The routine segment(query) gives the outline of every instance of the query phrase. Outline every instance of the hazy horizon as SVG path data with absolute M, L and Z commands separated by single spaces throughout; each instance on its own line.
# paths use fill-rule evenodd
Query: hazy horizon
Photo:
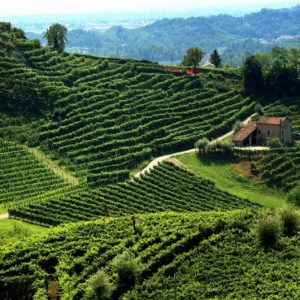
M 58 0 L 47 1 L 27 0 L 26 2 L 19 0 L 14 0 L 0 4 L 0 17 L 21 17 L 32 16 L 36 17 L 51 16 L 79 17 L 89 14 L 96 14 L 113 17 L 130 15 L 169 16 L 174 14 L 174 16 L 183 15 L 195 16 L 204 15 L 234 12 L 240 14 L 257 11 L 263 8 L 288 8 L 300 4 L 300 1 L 288 0 L 289 1 L 275 0 L 262 1 L 256 0 L 245 0 L 241 5 L 241 1 L 235 0 L 227 0 L 225 6 L 223 1 L 219 0 L 201 1 L 201 3 L 197 0 L 163 0 L 147 2 L 142 2 L 138 0 L 128 0 L 124 1 L 116 0 L 105 1 L 89 0 L 74 3 L 58 1 Z

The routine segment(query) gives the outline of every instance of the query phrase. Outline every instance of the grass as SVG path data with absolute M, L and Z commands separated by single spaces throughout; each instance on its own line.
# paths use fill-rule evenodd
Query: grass
M 7 213 L 7 210 L 4 206 L 4 204 L 0 204 L 0 214 L 4 214 Z
M 18 241 L 25 240 L 30 237 L 36 235 L 44 233 L 48 230 L 48 228 L 36 225 L 34 225 L 17 220 L 11 219 L 0 219 L 0 246 L 5 245 L 10 245 Z
M 217 187 L 237 196 L 249 199 L 250 201 L 258 203 L 264 206 L 278 208 L 286 204 L 286 194 L 280 190 L 275 189 L 269 186 L 258 177 L 253 176 L 248 172 L 246 170 L 245 163 L 239 163 L 233 158 L 218 156 L 214 155 L 197 157 L 194 153 L 179 155 L 177 157 L 183 164 L 185 166 L 199 176 L 209 179 L 215 182 Z
M 223 141 L 230 142 L 232 141 L 233 135 L 234 134 L 231 134 L 229 135 L 223 139 Z

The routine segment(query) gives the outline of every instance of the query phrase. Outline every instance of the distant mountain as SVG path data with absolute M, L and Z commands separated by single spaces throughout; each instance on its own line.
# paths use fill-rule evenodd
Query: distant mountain
M 104 56 L 111 56 L 133 58 L 172 63 L 179 63 L 186 49 L 192 46 L 199 46 L 209 53 L 216 47 L 223 53 L 224 63 L 240 65 L 246 55 L 255 52 L 266 52 L 276 45 L 296 46 L 300 44 L 300 5 L 289 9 L 264 9 L 259 12 L 246 15 L 242 17 L 235 17 L 227 15 L 220 15 L 208 17 L 202 17 L 163 19 L 146 26 L 134 29 L 127 29 L 120 26 L 115 26 L 105 31 L 95 30 L 85 31 L 81 29 L 71 30 L 68 37 L 68 50 L 83 53 L 89 53 Z

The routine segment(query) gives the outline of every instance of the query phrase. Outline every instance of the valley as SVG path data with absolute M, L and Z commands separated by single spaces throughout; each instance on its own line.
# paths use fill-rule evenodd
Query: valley
M 299 271 L 300 251 L 299 210 L 300 148 L 297 138 L 300 127 L 299 85 L 298 64 L 294 69 L 292 52 L 285 52 L 289 59 L 282 59 L 282 49 L 269 54 L 265 69 L 258 69 L 260 56 L 250 57 L 250 68 L 218 67 L 179 66 L 176 70 L 151 61 L 76 54 L 42 45 L 36 40 L 27 39 L 23 31 L 7 23 L 0 24 L 0 300 L 23 299 L 37 300 L 106 299 L 299 299 Z M 288 117 L 293 143 L 285 145 L 280 137 L 271 138 L 268 132 L 268 144 L 235 148 L 231 138 L 249 123 L 264 117 Z M 263 85 L 256 86 L 258 79 L 264 80 Z

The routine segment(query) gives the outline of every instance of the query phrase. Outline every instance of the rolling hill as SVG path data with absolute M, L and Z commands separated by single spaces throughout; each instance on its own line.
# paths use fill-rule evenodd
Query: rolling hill
M 10 215 L 15 218 L 19 218 L 30 222 L 41 223 L 47 225 L 59 225 L 57 224 L 93 219 L 102 216 L 121 216 L 139 213 L 152 213 L 166 211 L 186 212 L 199 211 L 210 211 L 208 210 L 220 211 L 259 206 L 247 200 L 233 196 L 216 188 L 213 182 L 197 177 L 193 174 L 180 168 L 169 162 L 163 162 L 148 173 L 137 179 L 118 184 L 112 185 L 98 189 L 82 187 L 82 190 L 77 188 L 72 192 L 69 189 L 67 194 L 60 193 L 49 196 L 39 201 L 34 199 L 29 199 L 26 205 L 22 205 L 17 208 L 9 210 Z
M 255 105 L 253 100 L 242 96 L 237 87 L 241 76 L 237 70 L 202 70 L 201 76 L 192 76 L 184 73 L 167 71 L 161 65 L 137 61 L 79 56 L 66 53 L 62 54 L 30 44 L 35 49 L 18 51 L 14 55 L 9 52 L 5 52 L 0 65 L 0 76 L 4 82 L 3 95 L 8 99 L 6 103 L 15 103 L 10 94 L 12 82 L 20 83 L 14 89 L 26 90 L 18 96 L 21 107 L 27 106 L 29 111 L 47 111 L 47 117 L 40 118 L 33 129 L 36 137 L 36 144 L 66 166 L 84 181 L 89 183 L 106 184 L 128 179 L 130 170 L 135 169 L 142 161 L 147 160 L 152 156 L 192 147 L 196 140 L 204 136 L 215 137 L 230 129 L 234 122 L 251 114 Z M 27 99 L 35 99 L 34 105 Z
M 28 152 L 26 148 L 20 145 L 10 142 L 4 140 L 0 140 L 0 204 L 10 204 L 12 203 L 17 204 L 24 201 L 26 198 L 30 198 L 35 196 L 39 196 L 50 191 L 63 190 L 69 186 L 68 182 L 64 180 L 55 174 L 45 165 L 38 160 L 35 156 Z
M 215 16 L 166 19 L 159 20 L 144 27 L 133 29 L 129 29 L 119 26 L 115 26 L 103 32 L 95 29 L 87 31 L 82 29 L 70 30 L 68 37 L 68 46 L 71 51 L 86 52 L 97 55 L 106 56 L 124 57 L 162 62 L 179 63 L 189 47 L 197 46 L 203 48 L 208 54 L 217 48 L 223 51 L 224 64 L 242 65 L 245 56 L 258 52 L 267 53 L 275 45 L 299 46 L 300 18 L 300 5 L 289 9 L 266 9 L 240 17 L 235 17 L 223 14 Z M 285 36 L 299 37 L 291 40 L 281 38 Z M 27 33 L 29 38 L 36 38 L 36 34 Z
M 265 217 L 268 212 L 259 214 L 253 211 L 238 211 L 228 212 L 215 212 L 180 214 L 171 213 L 140 215 L 136 215 L 134 219 L 130 217 L 100 219 L 96 221 L 75 224 L 52 230 L 48 235 L 20 243 L 8 250 L 0 251 L 0 299 L 15 299 L 25 296 L 36 299 L 47 299 L 48 295 L 55 297 L 59 294 L 61 299 L 93 299 L 93 295 L 110 295 L 109 298 L 150 299 L 169 299 L 176 293 L 178 299 L 214 299 L 218 298 L 249 299 L 260 297 L 285 299 L 299 299 L 299 234 L 291 238 L 283 237 L 281 241 L 281 249 L 263 252 L 256 242 L 254 230 L 257 219 Z

